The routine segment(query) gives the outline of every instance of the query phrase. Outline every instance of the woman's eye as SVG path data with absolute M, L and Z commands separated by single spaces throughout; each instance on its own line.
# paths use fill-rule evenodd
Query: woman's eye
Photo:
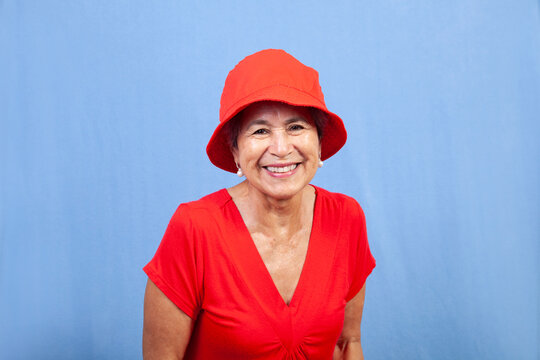
M 253 134 L 259 135 L 266 134 L 267 132 L 267 130 L 265 129 L 259 129 L 255 130 Z
M 304 126 L 303 126 L 299 124 L 294 124 L 289 127 L 289 130 L 296 131 L 304 129 Z

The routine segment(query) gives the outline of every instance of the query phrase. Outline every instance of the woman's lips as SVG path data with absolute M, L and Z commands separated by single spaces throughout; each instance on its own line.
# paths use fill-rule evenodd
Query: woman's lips
M 283 173 L 288 172 L 294 170 L 297 166 L 299 164 L 290 164 L 292 165 L 282 166 L 266 166 L 265 168 L 269 171 L 273 173 Z
M 262 167 L 272 176 L 278 177 L 287 176 L 291 175 L 297 168 L 300 163 L 295 163 L 293 164 L 286 164 L 280 165 L 276 164 L 265 166 Z

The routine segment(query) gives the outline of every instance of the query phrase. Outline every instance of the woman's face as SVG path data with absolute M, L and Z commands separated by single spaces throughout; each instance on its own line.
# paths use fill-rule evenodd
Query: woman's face
M 249 185 L 264 195 L 277 199 L 288 199 L 299 193 L 312 179 L 317 171 L 320 151 L 320 145 L 316 126 L 307 109 L 278 102 L 260 102 L 251 105 L 244 110 L 240 119 L 241 124 L 237 139 L 237 148 L 233 148 L 233 154 L 236 162 L 240 167 L 245 175 Z

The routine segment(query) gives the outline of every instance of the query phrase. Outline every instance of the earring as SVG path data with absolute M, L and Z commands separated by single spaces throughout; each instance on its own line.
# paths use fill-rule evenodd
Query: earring
M 323 162 L 323 161 L 319 159 L 318 166 L 320 169 L 322 167 L 324 163 Z
M 238 177 L 242 177 L 244 175 L 242 170 L 237 163 L 236 165 L 238 169 L 237 174 Z

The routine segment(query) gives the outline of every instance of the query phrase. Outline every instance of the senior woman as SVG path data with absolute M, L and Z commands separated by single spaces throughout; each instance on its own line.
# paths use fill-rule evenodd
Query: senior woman
M 207 147 L 207 153 L 212 163 L 222 169 L 246 178 L 237 185 L 208 195 L 199 200 L 180 205 L 172 217 L 156 254 L 144 269 L 149 278 L 145 296 L 143 340 L 144 359 L 362 359 L 360 329 L 365 293 L 365 280 L 376 264 L 368 247 L 363 210 L 355 200 L 345 195 L 330 192 L 310 184 L 322 161 L 336 153 L 346 142 L 346 133 L 342 120 L 326 108 L 316 72 L 282 50 L 268 49 L 244 58 L 228 75 L 221 98 L 220 121 Z

